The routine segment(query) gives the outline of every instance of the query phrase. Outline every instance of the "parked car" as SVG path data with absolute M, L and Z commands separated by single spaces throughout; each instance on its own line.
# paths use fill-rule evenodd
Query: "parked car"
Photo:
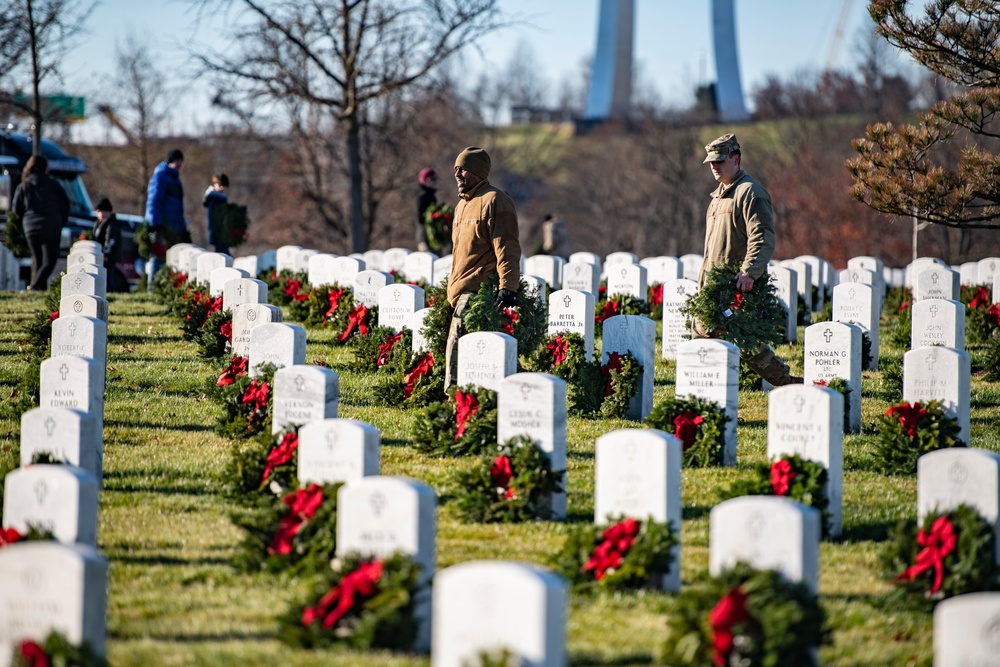
M 72 244 L 84 233 L 92 231 L 96 220 L 91 200 L 81 176 L 88 170 L 82 159 L 66 154 L 60 147 L 50 140 L 43 138 L 41 154 L 47 158 L 49 165 L 49 173 L 64 189 L 69 199 L 70 209 L 68 224 L 63 228 L 59 251 L 63 258 L 67 255 Z M 33 135 L 0 130 L 0 233 L 5 225 L 7 212 L 11 204 L 14 190 L 20 181 L 22 171 L 28 159 L 32 155 Z M 131 285 L 138 277 L 135 268 L 137 253 L 134 234 L 143 217 L 119 213 L 117 217 L 122 224 L 122 257 L 118 268 Z M 22 278 L 25 272 L 30 273 L 30 260 L 23 260 L 22 265 Z

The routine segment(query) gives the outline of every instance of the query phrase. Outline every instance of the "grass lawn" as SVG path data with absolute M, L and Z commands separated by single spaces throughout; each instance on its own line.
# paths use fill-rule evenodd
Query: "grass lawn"
M 205 396 L 205 384 L 216 377 L 215 364 L 198 358 L 195 345 L 182 340 L 177 322 L 146 294 L 111 295 L 104 444 L 104 486 L 100 505 L 99 548 L 109 558 L 108 655 L 112 666 L 255 664 L 376 666 L 429 664 L 426 656 L 290 649 L 276 640 L 277 617 L 308 590 L 305 580 L 236 572 L 229 564 L 241 535 L 228 518 L 236 506 L 222 491 L 222 477 L 230 443 L 213 432 L 217 407 Z M 863 383 L 863 434 L 845 437 L 843 537 L 821 544 L 820 596 L 833 628 L 833 644 L 820 651 L 825 665 L 931 665 L 932 621 L 928 611 L 889 597 L 893 587 L 878 565 L 889 526 L 916 513 L 916 478 L 881 474 L 872 453 L 872 421 L 894 401 L 882 391 L 880 373 L 865 372 Z M 675 599 L 670 594 L 626 594 L 571 598 L 568 616 L 568 650 L 573 665 L 643 665 L 655 663 Z M 340 374 L 340 416 L 367 421 L 382 430 L 381 473 L 417 478 L 446 495 L 455 471 L 472 464 L 471 459 L 433 459 L 412 449 L 409 436 L 418 411 L 373 404 L 372 376 L 350 371 L 351 350 L 335 346 L 328 331 L 310 329 L 306 361 L 324 360 Z M 765 459 L 767 395 L 745 391 L 740 393 L 738 467 L 726 469 L 691 469 L 683 473 L 682 585 L 695 585 L 708 568 L 708 510 L 721 499 L 719 491 Z M 562 545 L 568 526 L 554 522 L 502 525 L 464 525 L 446 502 L 438 510 L 437 566 L 445 567 L 470 559 L 512 559 L 546 564 Z M 0 472 L 17 464 L 20 423 L 17 402 L 10 398 L 29 365 L 19 344 L 25 322 L 43 307 L 42 295 L 0 293 L 3 317 L 0 332 Z M 610 430 L 638 425 L 631 422 L 569 418 L 568 501 L 570 523 L 592 520 L 594 440 Z M 999 451 L 1000 387 L 974 376 L 972 384 L 972 446 Z M 673 392 L 673 365 L 657 364 L 655 396 L 658 401 Z M 800 373 L 802 346 L 783 346 L 779 351 Z M 901 354 L 883 334 L 882 357 Z

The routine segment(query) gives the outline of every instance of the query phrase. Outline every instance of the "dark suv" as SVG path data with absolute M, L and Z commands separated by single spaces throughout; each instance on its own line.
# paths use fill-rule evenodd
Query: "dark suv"
M 68 155 L 52 141 L 43 138 L 41 154 L 48 159 L 49 173 L 64 189 L 70 202 L 69 223 L 63 228 L 60 246 L 62 256 L 67 256 L 70 247 L 83 233 L 92 231 L 96 218 L 93 211 L 93 205 L 81 177 L 87 170 L 86 164 L 79 158 Z M 4 225 L 14 190 L 20 181 L 22 169 L 32 154 L 33 140 L 32 135 L 0 130 L 0 228 Z M 143 219 L 138 216 L 117 214 L 122 224 L 122 258 L 118 268 L 131 283 L 138 279 L 134 266 L 138 254 L 134 241 L 134 232 Z M 30 262 L 26 263 L 30 272 Z

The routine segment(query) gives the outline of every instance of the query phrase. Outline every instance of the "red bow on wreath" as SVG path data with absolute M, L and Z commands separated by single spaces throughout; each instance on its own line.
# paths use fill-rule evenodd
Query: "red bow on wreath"
M 184 273 L 177 273 L 174 278 L 174 283 L 173 285 L 175 289 L 180 288 L 183 284 L 187 282 L 188 276 Z
M 649 295 L 649 301 L 650 305 L 659 305 L 663 303 L 663 284 L 658 284 L 651 287 Z
M 0 526 L 0 547 L 15 543 L 20 541 L 24 538 L 16 529 L 12 528 L 4 529 Z
M 356 597 L 369 598 L 377 592 L 377 584 L 382 575 L 383 569 L 381 560 L 361 564 L 356 570 L 344 576 L 338 584 L 319 600 L 315 607 L 308 607 L 303 611 L 302 622 L 303 626 L 309 626 L 321 617 L 323 626 L 327 630 L 332 629 L 337 623 L 356 603 Z M 328 609 L 335 601 L 337 605 L 332 610 Z
M 19 653 L 25 664 L 29 665 L 29 667 L 51 667 L 51 662 L 50 658 L 41 645 L 29 640 L 26 640 L 21 642 L 18 648 Z
M 605 380 L 605 396 L 611 396 L 613 392 L 613 378 L 612 371 L 616 371 L 620 373 L 623 369 L 621 355 L 617 352 L 612 352 L 609 356 L 608 363 L 601 366 L 601 373 Z
M 340 299 L 344 294 L 344 290 L 334 288 L 329 291 L 328 296 L 329 309 L 324 316 L 323 323 L 326 323 L 329 318 L 335 313 L 339 306 Z
M 561 335 L 557 335 L 554 340 L 547 343 L 546 348 L 552 353 L 553 363 L 554 366 L 559 366 L 566 360 L 568 351 L 568 340 Z
M 284 435 L 281 442 L 268 453 L 265 469 L 261 479 L 262 486 L 266 483 L 274 469 L 291 461 L 295 455 L 298 445 L 298 437 L 296 433 L 291 432 Z
M 1000 304 L 992 304 L 987 310 L 987 319 L 992 321 L 993 326 L 1000 327 Z
M 248 360 L 244 357 L 234 356 L 231 361 L 230 366 L 221 373 L 217 381 L 217 386 L 223 387 L 233 383 L 238 376 L 246 375 L 247 370 L 247 364 Z
M 254 410 L 262 410 L 266 408 L 269 387 L 267 382 L 259 382 L 255 379 L 246 389 L 242 398 L 242 404 L 251 404 Z
M 339 337 L 340 342 L 346 341 L 356 326 L 361 336 L 365 336 L 368 332 L 368 328 L 365 321 L 368 312 L 368 308 L 363 304 L 360 304 L 350 311 L 347 326 L 344 331 Z
M 749 617 L 746 606 L 747 595 L 740 589 L 735 588 L 722 598 L 718 602 L 709 614 L 709 621 L 713 634 L 713 647 L 714 651 L 713 664 L 719 667 L 725 667 L 734 646 L 734 633 L 733 629 L 736 624 L 747 621 Z
M 230 342 L 232 342 L 232 320 L 223 322 L 220 326 L 220 333 Z
M 784 496 L 789 493 L 791 481 L 796 475 L 790 462 L 785 459 L 780 459 L 772 464 L 770 471 L 770 484 L 774 494 L 780 496 Z
M 731 308 L 734 309 L 740 308 L 743 304 L 743 296 L 741 292 L 737 291 L 735 294 L 733 304 L 732 302 Z
M 957 540 L 953 525 L 946 515 L 937 518 L 933 523 L 930 532 L 923 529 L 919 530 L 916 538 L 917 544 L 924 548 L 915 556 L 915 563 L 904 571 L 897 579 L 901 580 L 912 581 L 920 574 L 932 568 L 934 569 L 934 580 L 930 593 L 936 593 L 941 588 L 943 577 L 943 559 L 954 551 Z
M 464 434 L 468 421 L 478 410 L 479 404 L 475 394 L 471 392 L 464 394 L 460 391 L 456 391 L 456 420 L 457 426 L 455 438 L 457 440 Z
M 682 450 L 686 451 L 694 444 L 697 433 L 698 427 L 704 422 L 704 418 L 700 415 L 695 415 L 688 411 L 679 414 L 674 420 L 675 428 L 675 435 L 682 443 Z
M 301 292 L 302 286 L 301 280 L 293 279 L 288 279 L 283 293 L 296 301 L 303 301 L 307 300 L 309 296 L 308 292 L 304 293 Z
M 304 523 L 313 517 L 323 502 L 322 487 L 317 484 L 312 484 L 304 489 L 300 489 L 287 495 L 282 499 L 282 503 L 289 507 L 289 514 L 282 518 L 277 531 L 267 550 L 269 554 L 282 556 L 289 555 L 292 550 L 292 542 Z
M 57 310 L 51 313 L 49 317 L 50 321 L 54 321 L 60 317 L 60 312 L 57 308 Z
M 921 406 L 920 402 L 916 402 L 911 405 L 906 403 L 891 407 L 885 411 L 885 415 L 895 415 L 908 434 L 911 438 L 916 436 L 916 429 L 920 421 L 928 413 Z
M 504 308 L 504 314 L 509 321 L 502 324 L 502 328 L 504 332 L 510 335 L 514 334 L 514 325 L 518 320 L 519 317 L 517 312 L 513 309 L 508 307 L 509 308 Z
M 593 570 L 595 579 L 600 580 L 607 574 L 608 570 L 614 570 L 621 566 L 625 556 L 632 547 L 641 527 L 641 522 L 631 518 L 627 518 L 602 531 L 602 541 L 594 550 L 590 558 L 583 566 L 584 571 Z
M 510 487 L 510 483 L 513 478 L 512 466 L 509 457 L 502 455 L 496 457 L 491 465 L 491 480 L 497 487 L 498 493 L 502 490 L 504 499 L 516 499 L 516 490 Z
M 379 346 L 379 354 L 377 360 L 377 366 L 380 367 L 384 366 L 388 361 L 394 347 L 402 338 L 402 333 L 388 335 L 386 342 Z
M 595 316 L 595 323 L 601 323 L 610 317 L 617 315 L 619 310 L 619 303 L 615 300 L 608 300 L 603 305 L 600 315 Z
M 969 304 L 969 309 L 986 308 L 991 304 L 990 292 L 984 287 L 979 287 Z
M 404 398 L 410 398 L 415 387 L 416 382 L 421 378 L 425 376 L 430 372 L 434 362 L 432 353 L 429 352 L 421 358 L 411 372 L 407 374 L 404 378 L 405 385 L 404 390 Z

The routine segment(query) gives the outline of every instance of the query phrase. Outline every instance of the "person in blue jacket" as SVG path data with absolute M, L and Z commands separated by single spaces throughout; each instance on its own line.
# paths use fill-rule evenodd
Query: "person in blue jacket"
M 168 154 L 166 161 L 158 163 L 148 184 L 146 210 L 146 218 L 149 223 L 151 231 L 156 232 L 167 247 L 180 242 L 190 242 L 190 236 L 184 215 L 183 198 L 183 188 L 179 173 L 185 157 L 180 149 L 173 149 Z M 150 257 L 147 273 L 147 287 L 151 288 L 152 280 L 162 263 L 159 258 Z

